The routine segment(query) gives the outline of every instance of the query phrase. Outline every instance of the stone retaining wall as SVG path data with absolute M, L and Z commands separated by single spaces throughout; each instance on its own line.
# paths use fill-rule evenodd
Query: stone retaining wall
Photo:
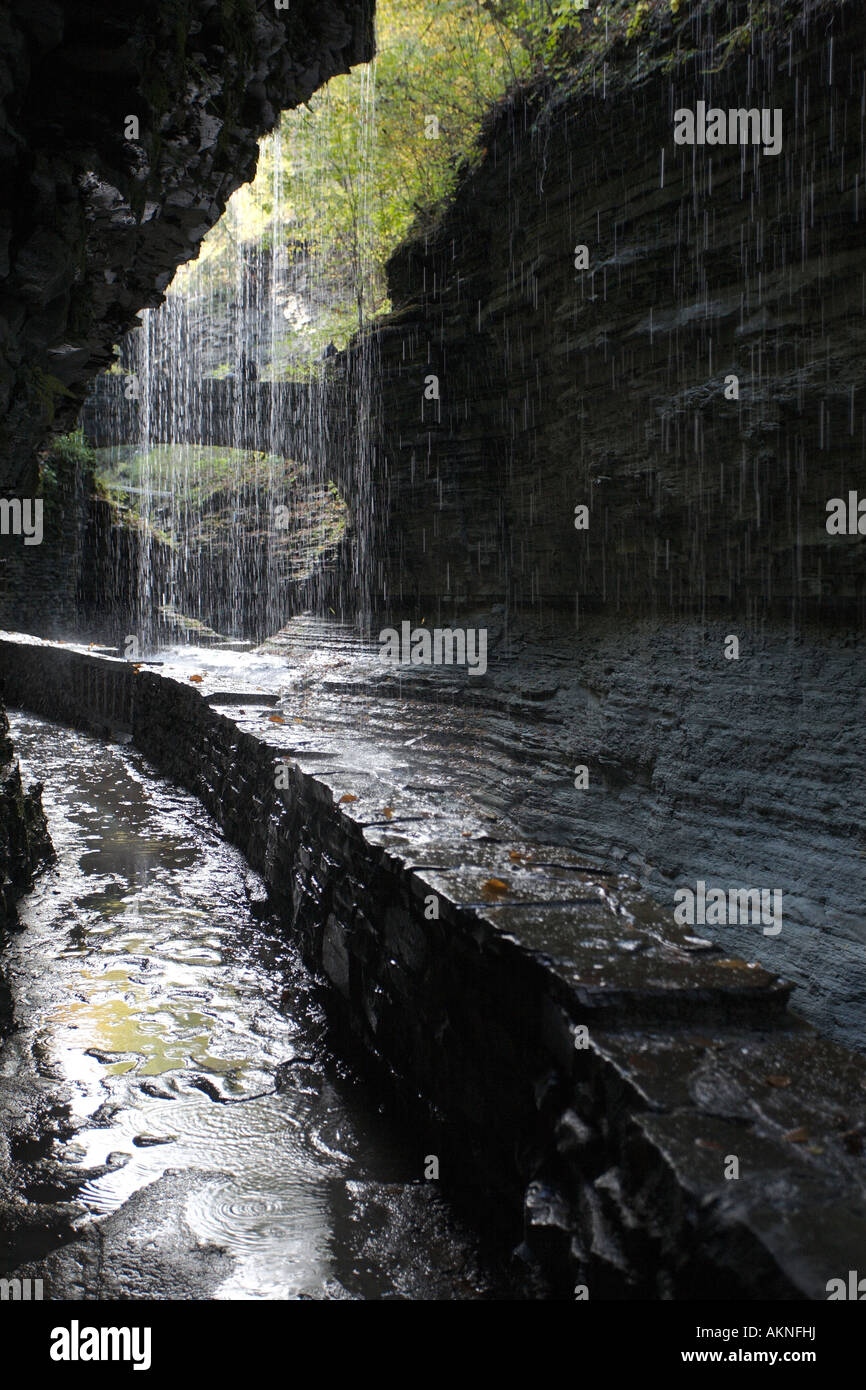
M 15 907 L 20 896 L 31 888 L 36 872 L 53 854 L 41 801 L 41 785 L 37 784 L 25 790 L 9 733 L 9 726 L 5 708 L 0 701 L 0 942 L 5 928 L 15 923 Z M 12 995 L 6 983 L 0 961 L 0 1039 L 10 1026 L 12 1019 Z
M 339 1017 L 409 1101 L 418 1102 L 437 1135 L 444 1181 L 492 1195 L 506 1220 L 523 1212 L 524 1246 L 553 1291 L 569 1297 L 578 1285 L 593 1298 L 825 1298 L 827 1282 L 861 1265 L 866 1241 L 863 1140 L 866 1133 L 866 1062 L 822 1038 L 787 1012 L 788 985 L 760 967 L 734 959 L 671 920 L 625 881 L 596 871 L 569 850 L 505 843 L 473 831 L 455 841 L 453 826 L 421 792 L 414 800 L 359 758 L 351 765 L 330 747 L 312 748 L 253 686 L 222 691 L 71 647 L 6 636 L 0 643 L 0 662 L 10 703 L 105 733 L 125 730 L 160 770 L 196 793 L 265 880 Z

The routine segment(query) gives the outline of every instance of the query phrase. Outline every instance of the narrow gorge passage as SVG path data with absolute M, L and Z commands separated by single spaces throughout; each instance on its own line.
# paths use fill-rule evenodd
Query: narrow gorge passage
M 487 1271 L 475 1245 L 432 1183 L 423 1180 L 424 1155 L 388 1123 L 364 1083 L 330 1056 L 310 979 L 263 913 L 263 887 L 195 799 L 152 774 L 140 753 L 19 713 L 10 720 L 25 775 L 45 780 L 44 801 L 58 859 L 20 909 L 21 931 L 10 934 L 3 960 L 20 1024 L 0 1053 L 1 1143 L 12 1161 L 0 1218 L 0 1276 L 29 1258 L 55 1298 L 172 1298 L 453 1299 L 495 1297 L 506 1286 Z
M 833 1302 L 866 1301 L 866 682 L 866 3 L 856 0 L 145 0 L 127 8 L 94 0 L 5 0 L 0 18 L 0 1296 L 32 1323 L 33 1369 L 78 1375 L 66 1362 L 124 1360 L 158 1375 L 230 1376 L 228 1341 L 255 1373 L 298 1326 L 291 1302 L 557 1302 L 579 1342 L 625 1371 L 722 1358 L 827 1364 L 843 1346 Z

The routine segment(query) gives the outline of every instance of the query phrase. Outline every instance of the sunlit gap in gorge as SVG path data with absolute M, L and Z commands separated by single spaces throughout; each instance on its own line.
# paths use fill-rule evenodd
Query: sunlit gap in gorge
M 521 68 L 520 44 L 480 7 L 447 7 L 423 0 L 410 6 L 387 3 L 377 6 L 377 57 L 333 79 L 302 107 L 282 114 L 276 131 L 261 142 L 256 180 L 237 190 L 193 261 L 179 269 L 160 307 L 143 312 L 141 326 L 118 344 L 115 363 L 93 389 L 89 418 L 99 444 L 98 481 L 102 495 L 119 508 L 113 588 L 140 641 L 261 641 L 278 633 L 292 615 L 305 610 L 368 627 L 374 594 L 382 591 L 382 540 L 373 523 L 389 502 L 388 461 L 381 457 L 378 321 L 390 310 L 388 260 L 407 237 L 428 232 L 463 171 L 481 156 L 481 119 Z M 435 466 L 428 442 L 417 464 L 428 475 Z M 412 341 L 412 351 L 437 349 Z
M 340 248 L 318 233 L 318 209 L 327 206 L 328 161 L 322 144 L 328 125 L 304 112 L 287 114 L 274 134 L 262 141 L 257 178 L 234 195 L 196 260 L 179 270 L 161 307 L 144 312 L 140 328 L 121 343 L 105 399 L 116 418 L 116 443 L 99 451 L 99 484 L 111 499 L 125 508 L 138 534 L 136 595 L 142 638 L 148 645 L 167 638 L 257 640 L 277 632 L 292 613 L 323 601 L 347 533 L 347 509 L 335 480 L 332 435 L 353 429 L 355 438 L 338 442 L 352 459 L 356 498 L 364 499 L 372 389 L 363 338 L 354 355 L 351 377 L 334 359 L 367 313 L 367 173 L 375 123 L 373 63 L 344 80 L 355 107 L 357 242 Z M 348 589 L 364 599 L 364 506 L 352 519 L 353 541 Z M 349 392 L 353 401 L 335 416 L 328 403 Z

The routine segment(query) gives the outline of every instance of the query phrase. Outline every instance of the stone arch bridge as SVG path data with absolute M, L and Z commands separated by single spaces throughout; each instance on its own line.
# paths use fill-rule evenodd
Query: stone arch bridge
M 106 374 L 96 379 L 82 410 L 80 421 L 86 440 L 96 448 L 147 441 L 154 443 L 197 444 L 255 450 L 295 459 L 317 472 L 342 482 L 340 462 L 346 452 L 345 443 L 353 434 L 352 392 L 347 389 L 344 376 L 313 383 L 248 381 L 236 378 L 187 380 L 164 377 L 152 378 L 137 398 L 127 398 L 130 377 Z

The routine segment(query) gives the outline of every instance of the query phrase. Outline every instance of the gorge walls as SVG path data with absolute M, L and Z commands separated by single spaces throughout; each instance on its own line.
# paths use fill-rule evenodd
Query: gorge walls
M 373 56 L 372 0 L 294 0 L 289 11 L 266 0 L 149 0 L 128 8 L 83 0 L 12 0 L 0 10 L 0 491 L 33 495 L 37 485 L 37 449 L 50 429 L 69 429 L 75 422 L 90 378 L 111 362 L 113 345 L 135 324 L 138 311 L 159 302 L 178 265 L 192 257 L 234 190 L 254 175 L 260 137 L 273 126 L 281 109 L 299 104 L 331 76 Z M 58 505 L 43 545 L 22 551 L 20 538 L 4 534 L 0 547 L 3 621 L 64 632 L 80 625 L 83 598 L 104 582 L 110 609 L 125 607 L 132 589 L 130 562 L 108 574 L 100 555 L 127 557 L 134 540 L 113 537 L 104 509 L 97 504 L 87 529 L 87 499 L 71 469 L 59 482 Z M 2 742 L 3 789 L 0 798 L 0 864 L 4 874 L 3 903 L 27 883 L 31 865 L 27 828 L 39 806 L 24 797 L 5 733 Z
M 489 123 L 480 160 L 428 236 L 408 242 L 389 264 L 393 312 L 376 334 L 381 360 L 381 433 L 375 480 L 379 593 L 413 603 L 509 600 L 542 607 L 701 611 L 712 605 L 752 614 L 768 608 L 860 611 L 866 571 L 862 540 L 826 532 L 828 498 L 846 497 L 863 480 L 866 357 L 863 122 L 866 16 L 859 4 L 803 0 L 794 6 L 694 3 L 611 50 L 573 82 L 504 101 Z M 710 108 L 780 111 L 781 150 L 766 155 L 760 145 L 677 145 L 674 112 Z M 578 505 L 588 507 L 588 528 L 574 529 Z M 432 375 L 440 400 L 424 399 Z
M 496 691 L 477 689 L 481 709 L 499 700 L 505 716 L 484 749 L 494 803 L 518 815 L 526 832 L 630 866 L 663 904 L 685 882 L 758 882 L 784 889 L 788 917 L 777 943 L 735 942 L 799 983 L 798 1007 L 859 1047 L 866 962 L 863 777 L 857 746 L 864 719 L 862 622 L 866 555 L 863 535 L 829 533 L 827 502 L 865 489 L 866 363 L 863 106 L 866 99 L 866 12 L 857 4 L 802 2 L 791 6 L 693 3 L 610 50 L 578 79 L 505 101 L 488 123 L 479 160 L 428 235 L 406 242 L 389 264 L 393 312 L 375 332 L 380 371 L 370 548 L 382 628 L 407 619 L 488 626 Z M 674 112 L 706 107 L 781 112 L 781 146 L 676 144 Z M 524 779 L 494 785 L 504 748 L 520 750 Z M 339 483 L 351 501 L 354 461 L 345 459 Z M 575 788 L 577 768 L 587 769 L 587 789 Z
M 130 8 L 77 0 L 13 1 L 0 12 L 0 425 L 0 483 L 6 490 L 32 490 L 36 478 L 35 451 L 50 426 L 69 428 L 75 421 L 88 381 L 111 361 L 113 346 L 135 322 L 139 309 L 158 304 L 178 265 L 195 255 L 202 237 L 220 216 L 231 193 L 255 172 L 260 137 L 274 125 L 280 110 L 300 104 L 331 76 L 373 56 L 372 0 L 298 0 L 280 10 L 269 0 L 149 0 Z
M 866 16 L 848 0 L 803 0 L 791 7 L 693 4 L 600 57 L 580 79 L 506 100 L 488 122 L 484 151 L 427 237 L 407 242 L 389 266 L 394 309 L 364 346 L 339 358 L 329 389 L 329 433 L 315 467 L 331 471 L 354 511 L 355 575 L 363 572 L 382 626 L 462 617 L 489 628 L 491 673 L 474 687 L 478 765 L 491 797 L 532 839 L 598 856 L 608 872 L 625 865 L 668 908 L 676 885 L 700 881 L 762 885 L 785 893 L 785 927 L 777 942 L 750 942 L 748 930 L 730 929 L 732 946 L 798 983 L 801 1012 L 851 1046 L 859 1046 L 866 961 L 863 770 L 858 745 L 866 711 L 862 680 L 863 537 L 827 532 L 827 502 L 862 486 L 864 346 L 863 129 Z M 781 147 L 675 144 L 674 112 L 699 105 L 781 112 Z M 106 517 L 91 531 L 87 593 L 122 613 L 136 563 Z M 373 415 L 372 449 L 362 468 L 352 411 L 360 398 Z M 446 707 L 454 692 L 440 684 L 423 694 L 431 706 Z M 497 782 L 503 749 L 525 769 Z M 359 388 L 375 363 L 371 394 Z

